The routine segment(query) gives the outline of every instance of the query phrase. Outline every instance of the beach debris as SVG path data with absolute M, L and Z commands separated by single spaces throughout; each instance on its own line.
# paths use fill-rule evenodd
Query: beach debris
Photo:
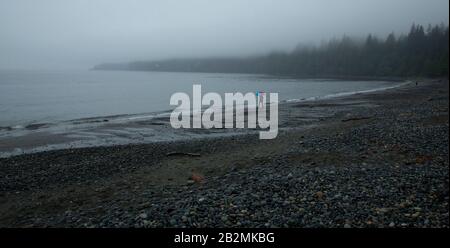
M 167 153 L 166 156 L 185 156 L 198 157 L 201 155 L 197 153 L 193 153 L 177 152 L 169 152 L 171 153 Z
M 148 217 L 149 216 L 145 213 L 143 213 L 138 216 L 138 217 L 142 219 L 147 219 Z
M 426 164 L 424 163 L 428 162 L 432 160 L 432 157 L 430 156 L 420 155 L 422 156 L 417 156 L 415 161 L 417 165 L 418 164 Z
M 195 182 L 196 183 L 200 183 L 204 181 L 204 177 L 200 174 L 195 172 L 192 172 L 192 174 L 189 179 Z
M 317 191 L 319 192 L 315 192 L 317 193 L 315 194 L 318 199 L 323 199 L 324 195 L 324 193 L 320 191 Z
M 375 212 L 380 215 L 380 214 L 384 214 L 389 212 L 391 209 L 389 208 L 375 208 Z
M 341 120 L 343 122 L 355 121 L 364 120 L 371 119 L 371 117 L 352 117 L 354 118 L 350 118 Z

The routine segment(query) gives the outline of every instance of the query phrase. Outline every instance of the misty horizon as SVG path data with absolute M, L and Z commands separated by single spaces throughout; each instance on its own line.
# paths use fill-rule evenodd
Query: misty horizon
M 97 64 L 104 63 L 118 63 L 134 61 L 149 61 L 179 58 L 230 57 L 245 57 L 266 54 L 272 51 L 291 51 L 299 45 L 318 45 L 331 39 L 346 36 L 357 38 L 362 38 L 370 33 L 383 38 L 392 32 L 398 34 L 406 34 L 413 23 L 426 26 L 443 23 L 448 26 L 448 1 L 441 0 L 425 1 L 421 0 L 377 1 L 358 1 L 348 0 L 345 4 L 332 1 L 283 1 L 275 4 L 271 1 L 229 1 L 225 2 L 193 1 L 180 2 L 168 1 L 115 1 L 112 5 L 105 1 L 80 1 L 62 2 L 51 0 L 34 2 L 26 1 L 1 1 L 0 6 L 0 28 L 2 32 L 0 44 L 0 69 L 88 69 Z

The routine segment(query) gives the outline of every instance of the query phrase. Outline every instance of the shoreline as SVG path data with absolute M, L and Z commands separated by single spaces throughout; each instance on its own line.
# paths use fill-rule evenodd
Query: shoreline
M 210 71 L 212 72 L 194 71 L 182 71 L 160 70 L 149 70 L 127 69 L 113 69 L 97 68 L 93 67 L 88 70 L 91 71 L 112 71 L 110 72 L 119 71 L 139 72 L 170 73 L 197 73 L 220 74 L 231 74 L 254 75 L 260 75 L 270 77 L 284 78 L 303 79 L 318 79 L 341 80 L 354 80 L 377 81 L 389 81 L 398 82 L 405 81 L 410 79 L 410 77 L 392 76 L 341 76 L 335 75 L 315 76 L 309 75 L 311 76 L 306 76 L 291 74 L 270 74 L 250 73 L 222 72 L 218 72 Z
M 170 110 L 147 113 L 91 117 L 57 122 L 55 123 L 35 123 L 23 126 L 21 128 L 7 127 L 0 127 L 0 130 L 11 132 L 0 135 L 0 140 L 4 144 L 0 144 L 0 158 L 64 149 L 110 146 L 120 145 L 154 143 L 175 141 L 180 140 L 185 140 L 187 134 L 193 133 L 187 139 L 207 138 L 209 133 L 213 133 L 212 138 L 219 137 L 221 133 L 225 136 L 240 135 L 254 132 L 252 131 L 232 129 L 222 133 L 223 129 L 206 131 L 203 136 L 199 136 L 197 131 L 181 131 L 168 128 L 169 124 L 168 117 Z M 344 92 L 321 96 L 298 99 L 281 100 L 279 103 L 280 108 L 290 108 L 289 104 L 302 103 L 313 103 L 324 101 L 343 100 L 347 97 L 355 95 L 386 91 L 405 86 L 413 82 L 405 79 L 402 83 L 395 81 L 396 85 L 358 91 Z M 132 130 L 127 133 L 127 128 L 137 128 L 138 133 L 155 132 L 159 132 L 162 134 L 154 139 L 143 137 L 136 137 Z M 102 136 L 108 135 L 113 136 L 116 131 L 122 133 L 118 138 L 111 137 L 108 141 L 102 140 Z M 161 124 L 165 128 L 159 127 L 154 127 Z M 115 132 L 108 132 L 112 128 Z M 168 139 L 163 137 L 165 136 L 171 137 Z M 83 135 L 88 132 L 90 135 Z M 150 124 L 148 125 L 138 125 L 141 124 Z
M 298 102 L 286 104 L 280 111 L 280 134 L 275 140 L 260 141 L 255 134 L 143 144 L 137 144 L 58 150 L 23 155 L 0 159 L 0 227 L 444 227 L 449 228 L 448 187 L 449 183 L 448 130 L 448 79 L 439 81 L 432 80 L 381 92 L 374 92 L 312 102 Z

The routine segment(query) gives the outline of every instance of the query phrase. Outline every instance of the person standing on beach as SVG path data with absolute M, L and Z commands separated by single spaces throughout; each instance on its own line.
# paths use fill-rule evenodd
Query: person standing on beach
M 263 92 L 258 92 L 259 100 L 259 105 L 260 107 L 264 107 L 264 97 L 265 93 Z

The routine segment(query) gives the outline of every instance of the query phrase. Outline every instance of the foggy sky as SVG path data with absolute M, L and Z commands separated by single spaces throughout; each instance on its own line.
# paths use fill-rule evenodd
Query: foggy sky
M 136 60 L 150 60 L 179 57 L 240 56 L 266 53 L 272 50 L 291 50 L 299 43 L 316 43 L 346 34 L 352 36 L 364 36 L 370 32 L 382 36 L 393 31 L 400 33 L 408 32 L 412 23 L 427 25 L 431 24 L 448 23 L 449 0 L 443 0 L 27 0 L 0 0 L 0 69 L 33 69 L 68 68 L 87 69 L 98 63 L 107 62 L 126 62 Z

